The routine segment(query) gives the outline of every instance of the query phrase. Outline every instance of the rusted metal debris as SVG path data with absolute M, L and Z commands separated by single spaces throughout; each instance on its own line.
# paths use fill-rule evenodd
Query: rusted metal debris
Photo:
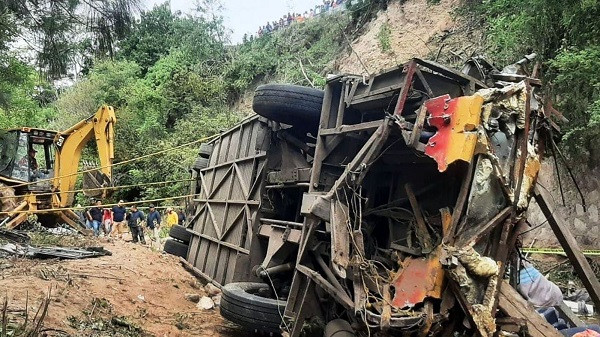
M 501 332 L 537 336 L 558 334 L 540 323 L 540 318 L 513 289 L 519 268 L 515 244 L 518 235 L 526 226 L 525 215 L 536 181 L 547 140 L 555 124 L 551 119 L 559 114 L 543 99 L 540 80 L 528 76 L 524 61 L 518 62 L 511 73 L 502 73 L 492 67 L 470 68 L 468 75 L 429 61 L 414 59 L 403 66 L 372 75 L 369 79 L 350 75 L 335 76 L 328 80 L 317 115 L 320 123 L 297 124 L 286 125 L 273 109 L 255 105 L 256 112 L 270 118 L 252 117 L 214 141 L 209 167 L 197 171 L 197 204 L 190 230 L 193 236 L 187 261 L 193 269 L 219 286 L 238 281 L 259 281 L 269 284 L 278 300 L 287 300 L 281 324 L 281 332 L 290 337 L 299 337 L 308 324 L 335 322 L 324 326 L 326 332 L 337 329 L 349 337 L 348 325 L 338 323 L 340 318 L 350 322 L 357 334 L 436 336 L 466 335 L 493 336 Z M 280 98 L 285 98 L 287 113 L 312 113 L 304 105 L 319 95 L 290 87 Z M 571 239 L 566 236 L 562 242 L 581 266 L 581 276 L 590 276 Z M 588 281 L 590 294 L 600 285 Z M 226 317 L 235 320 L 236 313 L 225 313 Z

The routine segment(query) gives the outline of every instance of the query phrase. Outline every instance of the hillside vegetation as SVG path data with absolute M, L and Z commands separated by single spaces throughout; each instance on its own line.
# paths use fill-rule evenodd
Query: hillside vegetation
M 57 75 L 49 66 L 29 62 L 30 53 L 10 47 L 8 42 L 18 40 L 20 35 L 3 28 L 12 22 L 24 30 L 31 29 L 32 21 L 18 20 L 13 8 L 0 7 L 0 127 L 40 126 L 63 129 L 94 112 L 100 104 L 111 104 L 117 109 L 117 162 L 211 135 L 236 123 L 243 115 L 231 109 L 260 83 L 274 81 L 319 87 L 323 86 L 328 73 L 351 69 L 351 57 L 360 58 L 361 44 L 377 51 L 372 58 L 380 59 L 387 54 L 387 66 L 403 62 L 405 57 L 429 55 L 444 60 L 452 59 L 457 63 L 477 49 L 501 66 L 510 63 L 533 51 L 538 53 L 544 66 L 544 76 L 556 104 L 572 122 L 567 125 L 564 145 L 572 159 L 597 167 L 600 159 L 598 139 L 600 115 L 600 21 L 595 19 L 600 11 L 600 4 L 594 0 L 535 0 L 527 2 L 512 0 L 480 1 L 472 0 L 454 1 L 416 0 L 347 0 L 348 10 L 331 17 L 316 18 L 274 33 L 233 46 L 228 43 L 227 30 L 215 9 L 215 1 L 205 1 L 190 16 L 172 12 L 167 3 L 140 13 L 138 21 L 122 22 L 112 27 L 111 44 L 81 43 L 71 48 L 83 76 L 68 89 L 56 89 L 52 84 Z M 185 178 L 198 148 L 186 148 L 138 163 L 117 167 L 118 184 L 132 184 Z M 482 43 L 458 56 L 450 56 L 446 29 L 453 20 L 484 33 Z M 119 191 L 114 197 L 133 200 L 186 194 L 185 182 L 162 187 L 143 187 Z M 399 56 L 397 45 L 401 34 L 411 35 L 431 51 L 420 47 Z M 388 6 L 397 6 L 409 32 L 392 24 L 396 19 L 381 20 Z M 416 36 L 419 21 L 412 16 L 433 17 L 426 29 L 428 37 Z M 72 26 L 73 31 L 82 30 L 86 27 Z M 443 20 L 435 21 L 442 9 Z M 366 65 L 372 73 L 376 66 Z M 369 23 L 379 22 L 375 29 Z M 34 1 L 22 0 L 32 6 Z

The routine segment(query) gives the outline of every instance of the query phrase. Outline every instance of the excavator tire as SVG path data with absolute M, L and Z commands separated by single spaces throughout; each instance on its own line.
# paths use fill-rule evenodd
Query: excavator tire
M 17 199 L 15 195 L 15 192 L 13 188 L 2 183 L 0 183 L 0 195 L 1 211 L 6 212 L 11 211 L 15 209 L 17 205 Z M 0 215 L 0 218 L 4 218 L 7 216 Z
M 324 96 L 324 90 L 294 85 L 269 84 L 260 86 L 256 89 L 253 101 L 253 110 L 258 114 L 274 121 L 299 127 L 310 129 L 318 127 Z

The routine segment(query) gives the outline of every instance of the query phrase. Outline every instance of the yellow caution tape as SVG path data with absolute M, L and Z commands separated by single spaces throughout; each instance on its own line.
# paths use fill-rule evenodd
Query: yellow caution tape
M 566 255 L 564 249 L 560 248 L 523 248 L 520 250 L 524 253 L 539 254 L 547 254 Z M 600 256 L 600 250 L 582 250 L 583 254 L 587 256 Z

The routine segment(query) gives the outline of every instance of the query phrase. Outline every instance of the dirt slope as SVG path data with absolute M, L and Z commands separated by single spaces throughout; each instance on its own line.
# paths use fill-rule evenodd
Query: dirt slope
M 8 296 L 9 310 L 16 313 L 12 318 L 17 323 L 22 322 L 25 305 L 28 296 L 30 317 L 35 313 L 45 295 L 51 290 L 51 301 L 44 327 L 64 331 L 73 336 L 240 336 L 244 335 L 222 319 L 216 310 L 205 311 L 196 308 L 195 304 L 185 299 L 185 293 L 205 294 L 200 284 L 181 267 L 177 258 L 154 251 L 147 247 L 119 241 L 110 243 L 99 242 L 114 255 L 97 258 L 71 261 L 6 259 L 0 259 L 0 287 L 3 291 L 0 297 Z M 137 331 L 115 327 L 110 322 L 113 317 L 121 318 L 142 329 Z
M 351 42 L 352 48 L 337 60 L 334 67 L 341 72 L 360 74 L 373 73 L 402 64 L 414 57 L 436 59 L 441 62 L 452 65 L 459 65 L 466 59 L 474 54 L 482 51 L 483 37 L 480 30 L 468 18 L 455 16 L 454 10 L 458 7 L 460 0 L 442 0 L 436 4 L 432 4 L 425 0 L 391 1 L 386 11 L 380 11 L 375 19 L 366 25 L 358 38 Z M 379 35 L 383 25 L 388 25 L 390 32 L 390 50 L 383 52 L 380 43 Z M 364 65 L 360 63 L 359 56 Z

